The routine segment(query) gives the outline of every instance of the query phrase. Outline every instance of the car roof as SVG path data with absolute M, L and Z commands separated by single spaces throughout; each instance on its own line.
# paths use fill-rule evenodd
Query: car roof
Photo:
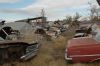
M 28 45 L 28 43 L 24 41 L 18 40 L 14 41 L 10 40 L 3 40 L 5 41 L 0 41 L 0 45 Z

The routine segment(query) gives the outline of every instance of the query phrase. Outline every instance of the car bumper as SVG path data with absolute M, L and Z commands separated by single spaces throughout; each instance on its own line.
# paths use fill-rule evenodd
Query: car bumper
M 66 52 L 65 54 L 65 59 L 68 60 L 72 60 L 72 58 L 69 58 Z
M 36 52 L 32 51 L 34 52 L 27 53 L 26 55 L 21 56 L 21 58 L 20 59 L 25 61 L 28 60 L 37 55 L 37 50 Z
M 24 55 L 19 58 L 24 61 L 28 60 L 37 55 L 38 49 L 39 51 L 39 46 L 41 45 L 38 44 L 34 47 L 36 48 L 31 49 L 31 51 L 27 50 L 29 51 Z M 31 48 L 32 48 L 32 47 L 31 46 Z
M 65 59 L 67 60 L 71 60 L 73 59 L 68 57 L 68 52 L 67 54 L 68 50 L 66 50 L 65 55 Z

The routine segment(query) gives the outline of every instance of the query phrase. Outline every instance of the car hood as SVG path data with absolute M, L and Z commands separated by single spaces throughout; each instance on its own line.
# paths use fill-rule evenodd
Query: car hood
M 68 41 L 68 47 L 69 47 L 82 46 L 87 45 L 100 44 L 100 43 L 95 40 L 91 38 L 86 37 L 82 37 L 80 38 L 74 38 Z

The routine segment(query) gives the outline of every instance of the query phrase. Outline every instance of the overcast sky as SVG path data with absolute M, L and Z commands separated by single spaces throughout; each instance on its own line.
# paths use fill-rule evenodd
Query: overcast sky
M 96 1 L 94 0 L 0 0 L 0 19 L 4 19 L 9 21 L 14 20 L 12 21 L 17 20 L 28 18 L 37 17 L 35 16 L 40 16 L 41 10 L 42 9 L 46 10 L 45 11 L 45 13 L 48 18 L 48 20 L 53 20 L 62 19 L 66 17 L 68 15 L 72 15 L 76 13 L 74 12 L 79 12 L 81 15 L 86 16 L 87 16 L 89 12 L 88 11 L 89 7 L 88 2 L 96 3 Z

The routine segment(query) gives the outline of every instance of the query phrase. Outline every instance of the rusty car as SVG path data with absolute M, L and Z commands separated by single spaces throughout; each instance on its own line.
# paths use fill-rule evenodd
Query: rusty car
M 75 63 L 82 62 L 93 62 L 99 60 L 100 60 L 100 32 L 99 32 L 93 37 L 87 37 L 73 38 L 68 41 L 68 43 L 65 54 L 65 59 L 69 62 Z
M 16 41 L 6 40 L 4 41 L 0 41 L 0 63 L 2 63 L 12 61 L 18 61 L 16 60 L 21 61 L 19 60 L 23 61 L 26 61 L 37 55 L 38 47 L 39 49 L 39 45 L 36 41 L 36 43 L 29 43 L 22 41 Z

